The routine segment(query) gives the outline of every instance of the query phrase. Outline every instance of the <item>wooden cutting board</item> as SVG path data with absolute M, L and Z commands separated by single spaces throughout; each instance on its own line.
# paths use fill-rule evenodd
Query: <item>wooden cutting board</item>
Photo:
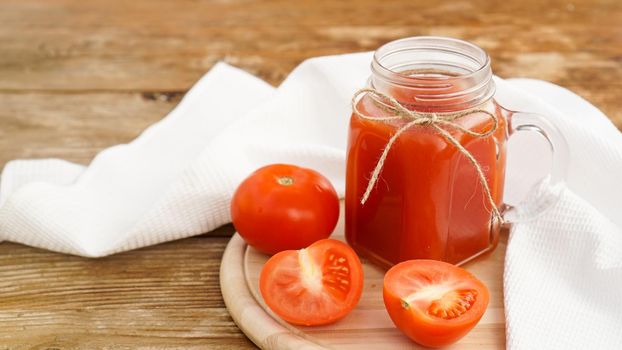
M 293 326 L 282 320 L 267 308 L 259 292 L 258 281 L 262 266 L 269 257 L 247 246 L 239 234 L 234 234 L 223 255 L 220 272 L 220 282 L 224 301 L 231 316 L 241 330 L 258 346 L 263 349 L 384 349 L 417 349 L 422 348 L 409 340 L 396 329 L 385 310 L 382 297 L 382 291 L 384 271 L 362 259 L 365 278 L 364 290 L 358 306 L 345 318 L 331 325 L 314 327 Z M 507 231 L 502 231 L 499 247 L 493 253 L 469 263 L 465 267 L 483 281 L 489 288 L 491 295 L 490 303 L 486 312 L 479 324 L 465 337 L 449 348 L 454 349 L 503 349 L 505 345 L 505 333 L 502 280 L 504 255 L 507 243 Z M 344 240 L 343 217 L 341 217 L 332 238 Z

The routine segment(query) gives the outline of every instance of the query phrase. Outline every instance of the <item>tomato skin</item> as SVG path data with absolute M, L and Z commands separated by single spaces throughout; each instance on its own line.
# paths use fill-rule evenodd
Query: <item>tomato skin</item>
M 339 200 L 336 192 L 329 180 L 314 170 L 286 164 L 275 164 L 258 169 L 242 182 L 234 193 L 231 203 L 231 215 L 234 227 L 247 243 L 262 252 L 272 254 L 285 250 L 303 248 L 318 240 L 329 237 L 336 225 L 339 215 Z
M 389 270 L 385 276 L 383 292 L 383 297 L 386 309 L 397 328 L 414 341 L 428 347 L 441 347 L 449 345 L 457 341 L 467 334 L 479 321 L 485 312 L 489 301 L 489 292 L 485 285 L 475 277 L 465 270 L 445 262 L 429 260 L 410 260 L 396 265 Z M 398 276 L 410 273 L 414 276 L 418 273 L 426 275 L 426 270 L 433 270 L 430 274 L 432 280 L 439 271 L 448 271 L 443 279 L 454 279 L 455 283 L 463 288 L 476 291 L 477 296 L 471 308 L 463 314 L 453 319 L 445 319 L 429 314 L 428 309 L 424 310 L 416 305 L 404 306 L 404 286 L 398 287 Z M 414 273 L 408 270 L 415 266 L 419 269 Z
M 272 256 L 263 267 L 260 277 L 260 291 L 268 307 L 280 317 L 289 323 L 307 326 L 316 326 L 332 323 L 344 317 L 355 308 L 362 294 L 363 286 L 363 272 L 361 263 L 354 250 L 345 243 L 334 239 L 323 239 L 314 243 L 306 249 L 282 251 Z M 301 251 L 305 251 L 309 260 L 321 275 L 319 282 L 318 289 L 314 290 L 305 284 L 304 278 L 305 268 L 301 262 Z M 344 288 L 338 289 L 330 287 L 335 285 Z M 342 273 L 344 267 L 348 268 L 346 273 Z

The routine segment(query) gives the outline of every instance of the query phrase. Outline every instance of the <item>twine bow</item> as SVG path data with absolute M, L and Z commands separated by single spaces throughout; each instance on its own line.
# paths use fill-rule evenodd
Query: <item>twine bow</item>
M 426 125 L 431 127 L 448 142 L 452 144 L 456 149 L 470 161 L 477 173 L 485 196 L 489 203 L 493 214 L 499 221 L 503 222 L 502 216 L 496 206 L 484 174 L 480 165 L 471 153 L 462 146 L 459 141 L 446 130 L 442 126 L 458 130 L 471 136 L 483 138 L 491 135 L 496 131 L 499 122 L 496 115 L 483 109 L 470 109 L 455 113 L 426 113 L 413 111 L 404 107 L 395 99 L 372 88 L 363 88 L 356 92 L 351 101 L 353 112 L 356 116 L 365 120 L 380 122 L 387 122 L 401 119 L 409 122 L 399 128 L 386 144 L 378 161 L 372 173 L 365 192 L 361 200 L 361 204 L 365 204 L 375 186 L 388 154 L 395 141 L 400 137 L 402 133 L 416 125 Z M 358 110 L 357 106 L 358 96 L 368 93 L 383 100 L 383 107 L 395 114 L 391 116 L 381 117 L 367 115 Z M 483 113 L 489 116 L 493 126 L 484 132 L 473 131 L 453 122 L 458 119 L 474 113 Z

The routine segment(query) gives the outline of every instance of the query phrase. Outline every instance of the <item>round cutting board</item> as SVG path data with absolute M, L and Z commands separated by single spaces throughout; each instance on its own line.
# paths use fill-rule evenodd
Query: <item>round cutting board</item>
M 220 282 L 224 301 L 231 316 L 242 331 L 258 346 L 263 349 L 415 349 L 421 348 L 399 332 L 394 326 L 385 310 L 382 297 L 383 277 L 385 271 L 362 259 L 365 281 L 362 297 L 357 307 L 345 318 L 331 325 L 314 327 L 294 326 L 282 320 L 267 308 L 259 292 L 258 281 L 262 267 L 269 257 L 246 245 L 240 235 L 234 234 L 223 255 L 220 272 Z M 491 254 L 480 258 L 463 266 L 487 284 L 491 294 L 490 304 L 480 323 L 465 337 L 449 348 L 454 349 L 503 349 L 505 345 L 505 333 L 502 288 L 503 262 L 508 233 L 504 231 L 497 249 Z M 344 240 L 343 216 L 331 238 Z

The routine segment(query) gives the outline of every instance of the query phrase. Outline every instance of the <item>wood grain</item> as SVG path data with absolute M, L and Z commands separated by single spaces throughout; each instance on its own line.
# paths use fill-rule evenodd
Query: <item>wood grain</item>
M 301 61 L 311 56 L 371 50 L 385 42 L 403 36 L 427 34 L 456 36 L 478 43 L 491 53 L 494 71 L 503 77 L 526 76 L 549 80 L 571 89 L 600 107 L 618 127 L 622 127 L 622 13 L 622 2 L 617 0 L 489 1 L 391 0 L 331 1 L 327 0 L 273 1 L 235 0 L 124 1 L 114 0 L 0 0 L 0 166 L 12 158 L 59 157 L 86 164 L 102 148 L 131 140 L 147 126 L 163 117 L 200 76 L 221 59 L 277 84 Z M 228 317 L 218 289 L 217 268 L 230 228 L 208 235 L 96 260 L 69 257 L 8 243 L 0 243 L 0 349 L 159 349 L 246 348 L 253 347 Z
M 0 93 L 0 164 L 4 164 L 11 159 L 57 157 L 84 164 L 89 162 L 98 151 L 111 145 L 128 142 L 138 136 L 141 131 L 167 114 L 181 99 L 182 93 L 123 92 L 77 93 L 41 92 L 20 92 L 18 93 Z
M 218 272 L 222 253 L 232 231 L 232 226 L 226 226 L 207 236 L 197 237 L 98 259 L 88 259 L 41 251 L 37 249 L 9 243 L 0 244 L 0 349 L 134 349 L 192 349 L 217 348 L 228 349 L 234 346 L 247 347 L 251 344 L 231 320 L 224 306 L 219 288 Z

